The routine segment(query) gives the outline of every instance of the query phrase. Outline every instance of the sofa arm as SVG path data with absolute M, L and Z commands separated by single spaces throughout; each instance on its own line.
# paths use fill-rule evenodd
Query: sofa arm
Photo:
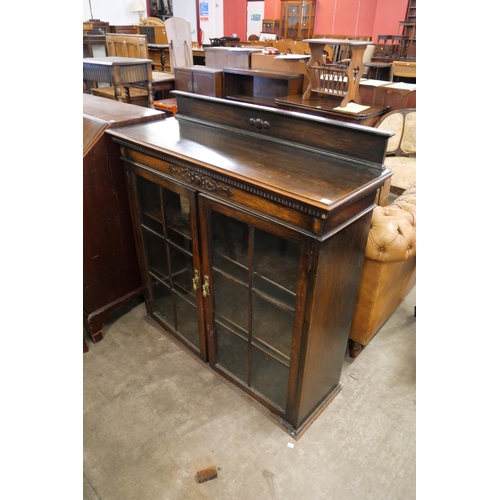
M 372 260 L 382 262 L 396 262 L 408 259 L 416 255 L 416 205 L 403 199 L 398 198 L 397 200 L 387 207 L 376 207 L 373 212 L 372 219 L 365 254 L 366 257 Z

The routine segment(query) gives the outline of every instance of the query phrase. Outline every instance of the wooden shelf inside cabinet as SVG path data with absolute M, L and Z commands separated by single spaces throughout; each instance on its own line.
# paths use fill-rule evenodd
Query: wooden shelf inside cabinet
M 341 390 L 340 380 L 375 197 L 378 190 L 392 175 L 384 166 L 385 153 L 391 132 L 265 107 L 174 90 L 178 105 L 177 116 L 159 122 L 114 129 L 107 132 L 121 148 L 147 311 L 147 321 L 191 354 L 297 440 Z
M 303 86 L 303 75 L 298 73 L 279 72 L 253 69 L 231 68 L 224 68 L 224 97 L 227 99 L 269 106 L 276 107 L 275 98 L 284 97 L 291 95 L 301 94 Z
M 359 83 L 363 74 L 363 54 L 369 42 L 363 41 L 355 41 L 339 39 L 307 39 L 303 41 L 309 44 L 311 51 L 311 56 L 308 63 L 309 79 L 309 85 L 303 95 L 303 99 L 309 99 L 311 94 L 318 95 L 326 95 L 342 97 L 340 106 L 344 107 L 350 102 L 360 103 L 359 88 Z M 325 64 L 323 54 L 325 45 L 334 46 L 341 45 L 350 47 L 350 62 L 346 64 L 341 63 Z

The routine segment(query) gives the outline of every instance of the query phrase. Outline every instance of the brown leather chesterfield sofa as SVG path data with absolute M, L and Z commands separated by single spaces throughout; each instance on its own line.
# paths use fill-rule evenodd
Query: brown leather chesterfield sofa
M 356 357 L 392 314 L 416 283 L 416 187 L 408 189 L 388 206 L 377 206 L 374 210 L 365 253 L 365 258 L 349 338 L 349 354 L 352 359 Z

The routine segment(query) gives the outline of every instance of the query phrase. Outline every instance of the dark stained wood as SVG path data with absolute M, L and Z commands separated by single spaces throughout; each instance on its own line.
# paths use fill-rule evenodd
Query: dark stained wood
M 195 65 L 188 67 L 178 67 L 174 68 L 176 89 L 187 92 L 216 97 L 223 97 L 223 71 L 220 69 L 206 67 L 206 66 Z
M 340 104 L 340 99 L 329 96 L 315 97 L 313 96 L 308 99 L 303 99 L 302 96 L 290 96 L 282 98 L 276 99 L 276 103 L 279 109 L 306 113 L 345 122 L 368 126 L 372 126 L 386 113 L 390 111 L 390 106 L 378 104 L 364 103 L 360 103 L 360 106 L 368 106 L 368 108 L 355 113 L 343 110 L 337 109 Z
M 105 321 L 112 312 L 118 309 L 128 300 L 141 292 L 141 284 L 131 223 L 123 168 L 120 159 L 119 148 L 104 131 L 110 128 L 163 119 L 165 114 L 159 111 L 83 94 L 83 187 L 84 191 L 83 228 L 83 302 L 84 324 L 94 343 L 102 339 L 102 328 Z
M 275 99 L 280 97 L 301 94 L 303 86 L 303 74 L 297 73 L 273 71 L 254 69 L 232 68 L 224 67 L 224 98 L 256 104 L 266 105 L 276 107 Z
M 129 101 L 129 92 L 127 84 L 143 83 L 147 86 L 149 107 L 153 109 L 153 100 L 154 102 L 153 90 L 152 61 L 149 59 L 145 59 L 129 57 L 119 57 L 112 56 L 106 57 L 83 58 L 83 80 L 87 93 L 90 93 L 95 84 L 100 82 L 109 84 L 114 87 L 116 100 L 124 102 Z M 121 89 L 124 85 L 124 90 L 123 95 Z
M 128 180 L 131 208 L 149 321 L 192 352 L 214 372 L 260 409 L 294 438 L 299 438 L 341 389 L 340 380 L 372 212 L 377 192 L 392 175 L 382 164 L 390 135 L 377 129 L 247 104 L 177 92 L 178 115 L 158 122 L 106 130 L 120 147 Z M 173 193 L 181 194 L 189 205 L 189 222 L 192 235 L 192 266 L 200 280 L 195 290 L 183 291 L 196 295 L 196 321 L 193 326 L 202 346 L 197 348 L 167 321 L 158 303 L 171 293 L 156 296 L 155 288 L 161 280 L 168 286 L 168 277 L 158 277 L 158 268 L 152 266 L 148 238 L 152 231 L 145 226 L 144 197 L 140 192 L 146 185 L 169 197 Z M 265 245 L 255 249 L 257 233 L 274 244 L 271 278 L 290 268 L 293 283 L 284 300 L 252 285 L 258 271 L 252 268 L 257 253 L 267 259 L 270 249 Z M 224 291 L 223 283 L 244 283 L 227 269 L 222 269 L 217 238 L 226 240 L 229 250 L 223 261 L 236 263 L 236 255 L 242 256 L 248 283 L 233 294 Z M 272 325 L 276 320 L 273 307 L 286 312 L 288 319 L 271 334 L 273 344 L 263 344 L 262 331 L 253 330 L 253 312 L 259 310 Z M 243 305 L 242 321 L 249 325 L 246 337 L 237 319 L 231 319 L 232 325 L 223 326 L 218 312 L 221 303 L 229 303 L 234 311 Z M 239 240 L 225 236 L 225 223 L 246 231 Z M 157 228 L 155 242 L 170 245 L 166 229 Z M 166 270 L 171 268 L 168 252 L 161 250 Z M 154 223 L 167 224 L 170 208 L 167 212 Z M 261 380 L 270 380 L 274 386 L 270 389 Z M 232 356 L 238 360 L 236 369 L 231 364 Z M 257 307 L 254 296 L 265 302 Z

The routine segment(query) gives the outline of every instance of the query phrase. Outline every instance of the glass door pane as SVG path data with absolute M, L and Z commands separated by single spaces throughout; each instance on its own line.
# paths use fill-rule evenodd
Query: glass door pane
M 173 333 L 200 352 L 200 342 L 197 300 L 193 286 L 193 279 L 196 275 L 193 263 L 193 239 L 191 226 L 192 208 L 188 198 L 179 193 L 161 186 L 137 175 L 136 179 L 142 238 L 146 255 L 147 267 L 151 288 L 153 314 Z
M 213 290 L 212 305 L 212 319 L 215 332 L 215 368 L 221 369 L 243 385 L 262 396 L 284 411 L 286 406 L 291 350 L 295 319 L 296 285 L 298 277 L 300 254 L 300 244 L 277 236 L 231 216 L 212 210 L 209 216 L 209 234 Z

